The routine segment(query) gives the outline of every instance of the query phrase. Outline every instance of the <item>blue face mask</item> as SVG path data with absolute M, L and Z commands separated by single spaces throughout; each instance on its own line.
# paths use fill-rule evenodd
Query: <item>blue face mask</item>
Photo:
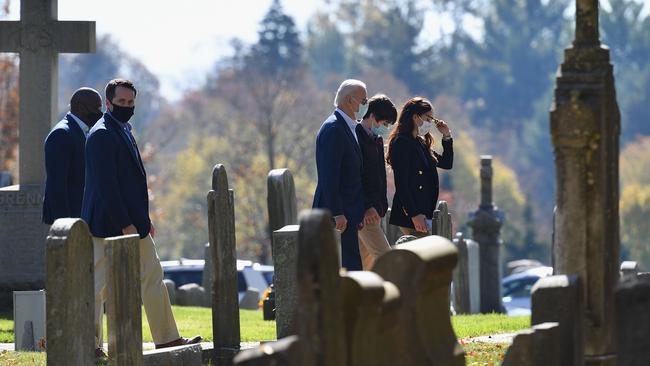
M 384 137 L 388 135 L 389 131 L 389 129 L 385 126 L 382 124 L 380 124 L 380 125 L 376 127 L 372 127 L 371 130 L 376 135 Z

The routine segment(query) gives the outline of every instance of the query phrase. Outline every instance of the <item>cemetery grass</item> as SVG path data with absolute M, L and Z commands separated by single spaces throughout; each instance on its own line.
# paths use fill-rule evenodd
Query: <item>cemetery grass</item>
M 466 364 L 472 366 L 499 365 L 507 349 L 508 344 L 498 343 L 470 342 L 468 338 L 484 335 L 504 333 L 511 333 L 530 327 L 530 317 L 526 316 L 511 317 L 499 314 L 488 314 L 486 315 L 458 315 L 451 318 L 455 332 L 466 353 Z M 212 341 L 211 308 L 173 306 L 173 310 L 181 335 L 188 337 L 198 334 L 202 335 L 205 341 Z M 263 340 L 275 340 L 275 322 L 262 320 L 262 311 L 240 310 L 241 342 L 253 342 Z M 0 354 L 0 364 L 20 366 L 45 364 L 45 354 L 24 352 L 18 353 L 6 352 Z M 0 313 L 0 343 L 13 343 L 13 313 Z M 143 308 L 143 337 L 145 342 L 152 341 L 145 313 Z

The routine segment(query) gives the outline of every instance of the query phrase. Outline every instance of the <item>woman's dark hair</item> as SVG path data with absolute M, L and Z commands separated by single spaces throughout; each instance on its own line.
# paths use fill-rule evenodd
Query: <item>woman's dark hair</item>
M 402 108 L 399 115 L 396 127 L 391 132 L 388 139 L 388 151 L 386 156 L 386 160 L 389 165 L 391 165 L 390 156 L 392 144 L 393 141 L 400 133 L 411 137 L 416 126 L 413 120 L 414 115 L 421 116 L 428 112 L 433 111 L 433 106 L 426 98 L 417 96 L 407 101 Z M 434 142 L 433 136 L 428 132 L 424 137 L 417 136 L 416 138 L 425 144 L 428 151 L 431 151 L 431 148 Z M 434 155 L 430 153 L 430 156 L 435 160 Z
M 137 91 L 134 85 L 130 80 L 120 79 L 113 79 L 106 85 L 105 92 L 105 96 L 108 101 L 112 103 L 115 93 L 117 87 L 123 87 L 132 90 L 134 93 L 134 95 L 137 95 Z

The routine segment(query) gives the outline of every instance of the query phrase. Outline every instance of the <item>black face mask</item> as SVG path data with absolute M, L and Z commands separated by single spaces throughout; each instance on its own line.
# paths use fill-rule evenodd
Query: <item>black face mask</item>
M 123 123 L 127 123 L 130 119 L 133 116 L 135 107 L 124 107 L 116 105 L 113 104 L 113 109 L 111 112 L 112 116 L 114 117 L 119 121 Z

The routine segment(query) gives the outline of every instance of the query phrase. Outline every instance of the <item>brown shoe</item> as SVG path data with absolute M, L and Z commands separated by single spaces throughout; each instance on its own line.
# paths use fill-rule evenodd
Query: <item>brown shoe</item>
M 188 338 L 184 338 L 182 337 L 176 340 L 167 343 L 154 345 L 157 350 L 158 349 L 185 345 L 198 344 L 202 340 L 202 336 L 194 336 L 196 337 Z
M 105 352 L 104 352 L 102 348 L 96 348 L 95 351 L 95 357 L 98 358 L 107 358 L 107 356 Z

